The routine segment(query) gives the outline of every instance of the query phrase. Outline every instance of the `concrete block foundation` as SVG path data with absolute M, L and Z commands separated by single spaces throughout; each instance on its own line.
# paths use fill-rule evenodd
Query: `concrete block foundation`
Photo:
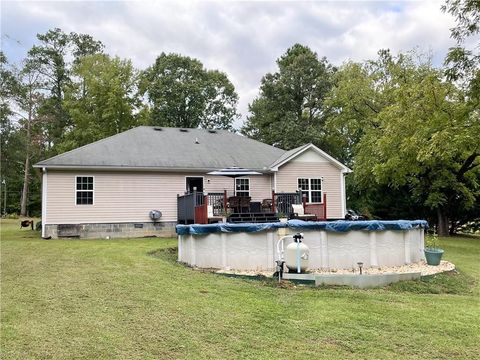
M 133 222 L 131 223 L 123 223 L 67 224 L 45 224 L 45 237 L 50 237 L 54 239 L 59 238 L 83 238 L 87 239 L 104 238 L 135 238 L 155 236 L 160 237 L 176 237 L 175 228 L 176 222 Z

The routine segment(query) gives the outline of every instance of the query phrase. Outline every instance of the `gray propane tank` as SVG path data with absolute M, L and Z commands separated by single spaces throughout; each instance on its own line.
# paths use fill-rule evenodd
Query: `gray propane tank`
M 289 270 L 290 273 L 301 273 L 305 272 L 308 267 L 309 254 L 309 250 L 308 246 L 302 243 L 301 239 L 303 239 L 303 234 L 299 233 L 293 235 L 294 242 L 289 244 L 286 248 L 285 253 L 285 264 Z

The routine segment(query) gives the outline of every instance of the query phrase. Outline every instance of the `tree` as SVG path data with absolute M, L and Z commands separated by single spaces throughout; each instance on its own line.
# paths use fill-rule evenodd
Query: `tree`
M 11 188 L 16 188 L 17 184 L 21 184 L 21 165 L 23 144 L 20 140 L 19 134 L 12 118 L 14 112 L 12 108 L 13 104 L 11 100 L 19 87 L 18 80 L 10 66 L 6 57 L 3 52 L 0 52 L 0 76 L 2 80 L 0 83 L 0 150 L 1 181 L 0 194 L 2 209 L 2 213 L 10 211 L 13 207 L 18 208 L 19 203 L 19 199 L 15 198 L 11 202 L 12 196 L 8 196 Z
M 389 100 L 378 113 L 375 118 L 375 126 L 367 128 L 359 143 L 354 166 L 355 178 L 359 185 L 365 187 L 387 185 L 395 189 L 406 186 L 417 203 L 436 211 L 439 235 L 448 235 L 450 219 L 456 217 L 460 209 L 471 209 L 479 199 L 479 167 L 480 145 L 477 138 L 480 128 L 480 123 L 470 116 L 469 106 L 463 91 L 450 82 L 443 80 L 442 71 L 434 69 L 427 63 L 416 64 L 409 56 L 401 55 L 395 58 L 383 56 L 376 63 L 376 73 L 380 73 L 384 81 L 381 91 Z
M 21 117 L 19 121 L 25 132 L 25 148 L 24 175 L 21 199 L 20 216 L 27 216 L 27 210 L 30 180 L 32 149 L 35 144 L 33 137 L 33 128 L 38 122 L 38 109 L 43 99 L 43 97 L 40 91 L 43 85 L 40 75 L 36 68 L 31 67 L 32 63 L 27 63 L 20 73 L 21 87 L 16 99 L 21 111 L 19 114 Z
M 59 147 L 63 152 L 129 129 L 136 125 L 136 119 L 134 113 L 140 104 L 137 92 L 138 71 L 134 69 L 130 60 L 123 60 L 117 57 L 112 57 L 102 54 L 85 56 L 76 63 L 72 70 L 72 82 L 66 91 L 65 102 L 65 107 L 72 121 L 73 130 L 66 135 Z
M 233 121 L 239 117 L 236 110 L 238 98 L 233 85 L 228 79 L 227 75 L 217 70 L 206 70 L 199 60 L 176 54 L 168 54 L 162 53 L 156 60 L 154 64 L 143 72 L 142 76 L 141 89 L 142 94 L 147 96 L 150 109 L 150 121 L 151 125 L 186 127 L 194 127 L 225 129 L 231 129 Z
M 330 153 L 346 164 L 352 166 L 357 150 L 357 146 L 368 128 L 375 127 L 377 122 L 376 117 L 387 101 L 385 94 L 379 90 L 379 86 L 375 86 L 375 80 L 371 73 L 375 73 L 369 63 L 365 64 L 347 62 L 341 66 L 333 76 L 333 85 L 325 101 L 327 115 L 325 124 L 326 134 L 330 148 Z
M 332 78 L 335 68 L 330 65 L 325 58 L 319 59 L 317 54 L 307 47 L 300 44 L 296 44 L 290 48 L 277 61 L 278 71 L 274 73 L 268 73 L 262 78 L 259 96 L 249 106 L 250 115 L 242 130 L 243 134 L 256 139 L 288 150 L 306 143 L 311 142 L 328 150 L 328 145 L 326 144 L 324 127 L 325 119 L 325 98 L 332 85 Z
M 2 107 L 6 112 L 2 111 L 2 174 L 8 178 L 4 178 L 9 185 L 21 183 L 20 210 L 20 215 L 26 216 L 28 212 L 28 203 L 30 186 L 32 182 L 31 175 L 31 160 L 38 152 L 38 137 L 34 136 L 38 133 L 38 115 L 37 111 L 42 101 L 41 91 L 44 85 L 41 80 L 41 74 L 27 61 L 20 71 L 6 68 L 7 62 L 4 57 L 2 63 L 2 77 L 5 81 L 2 87 Z M 17 165 L 23 161 L 23 167 L 21 171 Z M 18 175 L 24 173 L 21 181 Z M 12 173 L 11 169 L 16 169 L 16 173 Z M 5 164 L 9 165 L 3 169 Z
M 103 48 L 103 43 L 95 40 L 89 35 L 72 33 L 68 34 L 64 33 L 61 29 L 57 28 L 45 32 L 45 34 L 37 34 L 40 45 L 34 45 L 28 52 L 28 62 L 30 67 L 35 69 L 42 75 L 46 97 L 39 112 L 44 118 L 49 120 L 45 124 L 45 128 L 47 135 L 48 148 L 59 142 L 65 129 L 70 125 L 70 120 L 67 112 L 64 107 L 64 98 L 65 90 L 71 81 L 70 74 L 71 63 L 69 58 L 73 58 L 73 63 L 78 62 L 85 55 L 102 52 Z
M 480 2 L 477 0 L 446 0 L 446 4 L 441 7 L 444 12 L 447 12 L 454 16 L 458 24 L 451 30 L 451 36 L 456 40 L 457 45 L 449 49 L 445 62 L 448 67 L 446 73 L 450 79 L 455 80 L 463 79 L 468 82 L 474 80 L 478 75 L 480 63 L 480 57 L 478 43 L 476 48 L 472 50 L 467 49 L 464 45 L 466 39 L 479 33 L 480 31 Z

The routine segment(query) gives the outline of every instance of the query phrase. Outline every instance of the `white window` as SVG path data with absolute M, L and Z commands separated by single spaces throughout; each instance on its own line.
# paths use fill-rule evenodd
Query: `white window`
M 76 205 L 93 205 L 94 187 L 94 178 L 91 176 L 76 176 L 76 189 L 75 193 L 76 199 Z
M 298 188 L 302 193 L 302 197 L 305 196 L 308 203 L 322 203 L 323 199 L 322 198 L 322 178 L 298 178 Z
M 236 196 L 249 197 L 250 195 L 250 179 L 248 178 L 236 178 L 235 181 L 235 185 L 236 193 L 235 191 Z

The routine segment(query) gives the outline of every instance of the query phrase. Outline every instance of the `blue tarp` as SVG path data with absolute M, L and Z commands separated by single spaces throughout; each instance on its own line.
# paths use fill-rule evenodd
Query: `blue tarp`
M 204 225 L 192 224 L 194 225 L 176 225 L 176 231 L 178 235 L 198 235 L 221 232 L 231 233 L 234 232 L 257 232 L 282 228 L 289 228 L 301 231 L 302 229 L 317 230 L 323 230 L 333 232 L 347 232 L 353 230 L 378 231 L 389 230 L 407 230 L 415 228 L 428 228 L 428 223 L 424 220 L 403 220 L 381 221 L 374 220 L 364 221 L 346 221 L 342 220 L 336 221 L 331 221 L 309 222 L 298 220 L 290 220 L 286 223 L 242 223 L 238 224 L 230 223 L 219 223 Z

